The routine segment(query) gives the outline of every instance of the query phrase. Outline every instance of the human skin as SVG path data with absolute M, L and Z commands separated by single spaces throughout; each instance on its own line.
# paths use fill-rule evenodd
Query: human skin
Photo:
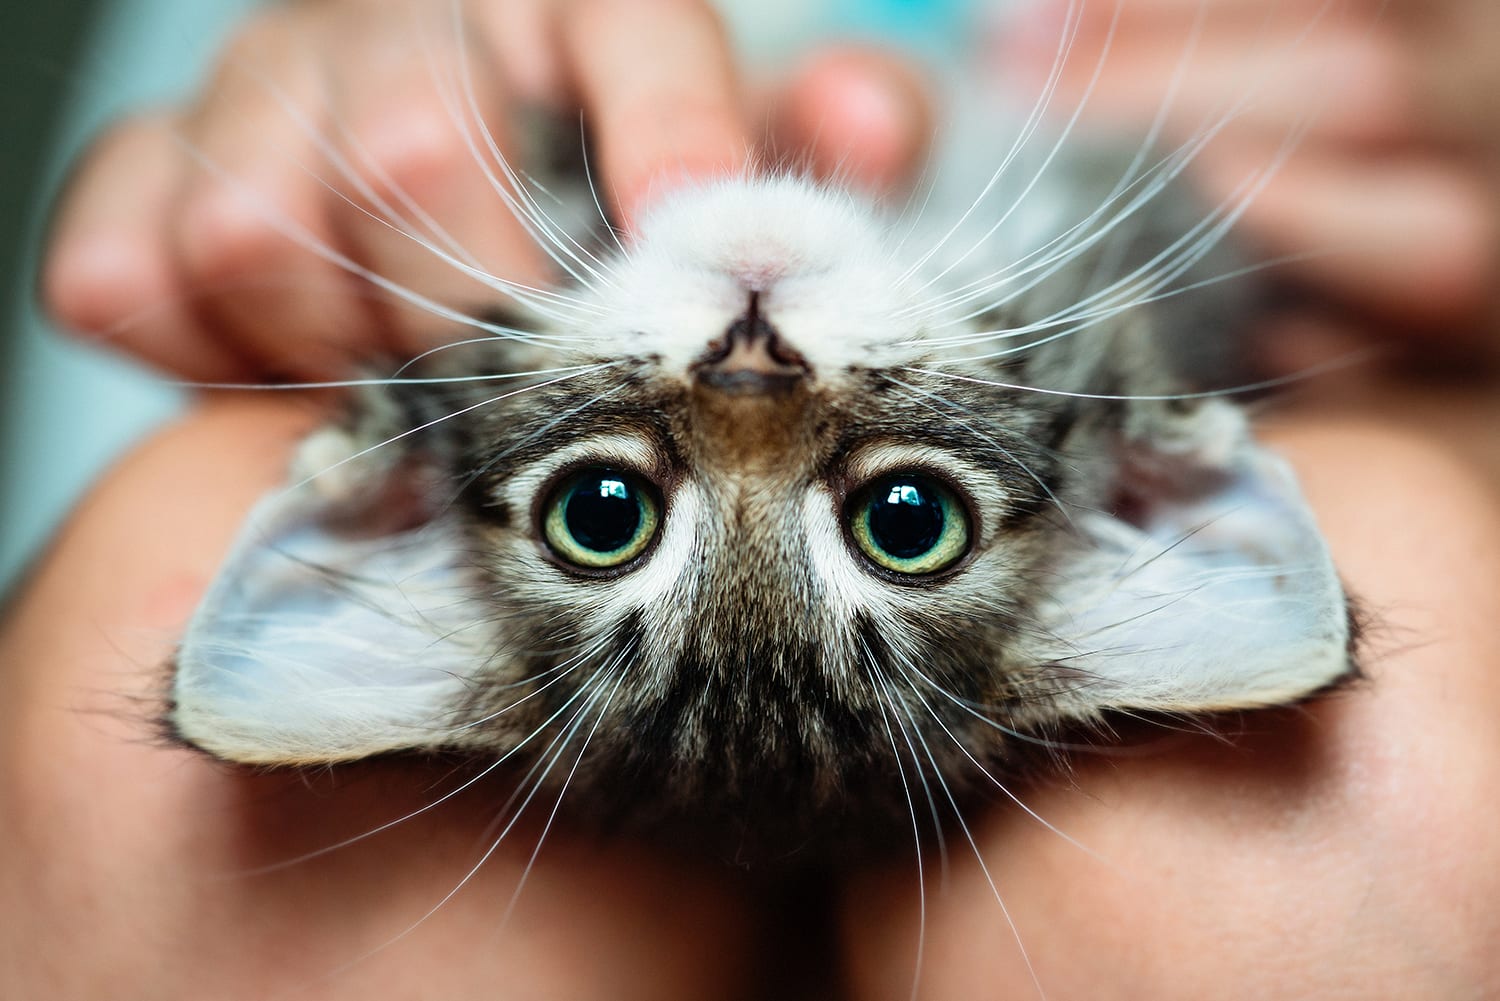
M 193 999 L 472 997 L 703 998 L 744 980 L 748 933 L 730 880 L 621 845 L 599 845 L 556 831 L 548 836 L 508 920 L 505 915 L 540 833 L 546 808 L 538 805 L 460 892 L 439 906 L 494 838 L 490 827 L 517 777 L 491 782 L 376 836 L 315 858 L 293 861 L 398 818 L 459 785 L 451 763 L 373 765 L 323 774 L 262 774 L 229 768 L 164 740 L 153 723 L 174 642 L 250 501 L 280 476 L 287 447 L 312 414 L 304 403 L 260 398 L 211 399 L 122 462 L 77 510 L 12 606 L 0 635 L 0 947 L 0 993 L 7 997 Z
M 1024 92 L 1038 91 L 1049 73 L 1070 8 L 1078 26 L 1072 49 L 1060 71 L 1052 110 L 1061 119 L 1082 104 L 1086 123 L 1137 136 L 1163 111 L 1166 141 L 1182 143 L 1212 127 L 1220 132 L 1190 167 L 1194 179 L 1212 198 L 1224 198 L 1289 152 L 1243 215 L 1240 234 L 1269 256 L 1289 259 L 1278 272 L 1307 288 L 1325 310 L 1334 305 L 1357 315 L 1366 337 L 1373 331 L 1400 333 L 1423 345 L 1500 344 L 1500 314 L 1491 291 L 1500 262 L 1500 128 L 1486 97 L 1500 88 L 1500 8 L 1489 0 L 1310 0 L 1132 0 L 1124 4 L 1039 0 L 1002 47 L 999 58 Z
M 522 113 L 546 108 L 571 130 L 586 116 L 599 200 L 627 235 L 644 206 L 676 183 L 736 172 L 777 157 L 870 191 L 889 191 L 910 174 L 930 132 L 923 82 L 900 60 L 854 45 L 825 47 L 783 79 L 751 86 L 736 69 L 727 37 L 707 0 L 462 0 L 467 27 L 460 43 L 449 0 L 308 0 L 266 6 L 236 32 L 207 83 L 189 103 L 122 121 L 84 156 L 59 202 L 39 288 L 61 326 L 188 380 L 208 383 L 336 378 L 372 357 L 403 358 L 474 331 L 357 278 L 329 254 L 391 280 L 416 295 L 461 312 L 494 305 L 498 292 L 418 244 L 413 235 L 493 275 L 532 285 L 556 282 L 550 263 L 503 203 L 486 171 L 499 174 L 474 121 L 477 114 L 508 159 L 525 169 Z M 460 77 L 472 88 L 475 108 L 468 108 Z

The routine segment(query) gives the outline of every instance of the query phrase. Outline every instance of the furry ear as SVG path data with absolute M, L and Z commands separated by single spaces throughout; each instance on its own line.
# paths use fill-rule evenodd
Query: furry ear
M 328 458 L 353 452 L 348 434 L 328 428 L 304 442 L 296 467 L 326 470 L 265 499 L 253 510 L 224 566 L 196 612 L 178 652 L 168 722 L 180 738 L 218 757 L 244 763 L 293 764 L 350 760 L 383 752 L 454 744 L 461 728 L 453 716 L 465 699 L 469 679 L 494 648 L 491 625 L 473 594 L 467 544 L 456 514 L 432 510 L 421 486 L 426 482 L 421 457 L 385 449 L 329 467 Z
M 1308 696 L 1351 671 L 1347 601 L 1325 545 L 1288 465 L 1253 443 L 1241 411 L 1214 401 L 1183 417 L 1157 405 L 1144 419 L 1151 426 L 1123 439 L 1115 512 L 1087 511 L 1075 518 L 1076 529 L 1048 569 L 1053 586 L 1038 611 L 1046 638 L 1040 658 L 1086 679 L 1070 695 L 1080 716 L 1108 709 L 1210 711 L 1284 704 Z

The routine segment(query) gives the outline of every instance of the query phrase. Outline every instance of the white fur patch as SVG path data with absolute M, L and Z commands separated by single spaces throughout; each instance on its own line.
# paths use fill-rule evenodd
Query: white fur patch
M 758 293 L 761 313 L 824 379 L 834 379 L 851 360 L 878 365 L 885 346 L 910 339 L 912 330 L 895 318 L 910 302 L 901 285 L 902 269 L 889 251 L 889 237 L 870 208 L 846 193 L 816 187 L 798 178 L 739 179 L 675 192 L 656 205 L 641 224 L 639 242 L 615 270 L 610 286 L 599 290 L 597 304 L 608 318 L 596 334 L 609 349 L 659 357 L 668 371 L 683 371 L 747 309 L 750 294 Z

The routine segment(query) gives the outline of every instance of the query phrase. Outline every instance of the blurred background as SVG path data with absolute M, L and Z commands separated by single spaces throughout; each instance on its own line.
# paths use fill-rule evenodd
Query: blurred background
M 182 395 L 132 362 L 54 335 L 39 312 L 34 295 L 39 249 L 48 209 L 72 162 L 96 132 L 126 110 L 168 100 L 187 91 L 203 72 L 217 42 L 253 4 L 252 0 L 55 0 L 46 4 L 6 4 L 0 16 L 0 91 L 4 125 L 0 157 L 0 275 L 6 276 L 0 321 L 0 589 L 14 579 L 86 487 L 114 457 L 177 410 Z

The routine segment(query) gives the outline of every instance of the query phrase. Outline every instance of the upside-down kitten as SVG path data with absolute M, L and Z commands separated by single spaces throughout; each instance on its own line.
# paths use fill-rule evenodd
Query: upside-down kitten
M 986 170 L 941 169 L 914 220 L 795 176 L 746 177 L 679 192 L 659 203 L 629 245 L 596 262 L 530 207 L 529 219 L 580 278 L 554 294 L 496 287 L 524 308 L 486 343 L 453 348 L 355 394 L 346 420 L 311 436 L 286 487 L 257 508 L 179 649 L 169 722 L 181 739 L 230 762 L 320 764 L 403 750 L 457 750 L 530 768 L 520 782 L 601 814 L 723 822 L 793 843 L 906 809 L 917 775 L 941 774 L 950 790 L 994 780 L 1024 743 L 1116 710 L 1194 713 L 1286 704 L 1325 687 L 1350 671 L 1346 597 L 1288 468 L 1252 441 L 1244 413 L 1182 359 L 1234 340 L 1254 316 L 1215 245 L 1233 213 L 1222 209 L 1184 221 L 1172 180 L 1183 158 L 1065 168 L 1045 157 L 1035 187 L 1018 159 L 1005 168 L 1021 179 L 986 185 Z M 1001 192 L 1020 190 L 1034 204 L 1060 189 L 1075 210 L 1037 231 Z

